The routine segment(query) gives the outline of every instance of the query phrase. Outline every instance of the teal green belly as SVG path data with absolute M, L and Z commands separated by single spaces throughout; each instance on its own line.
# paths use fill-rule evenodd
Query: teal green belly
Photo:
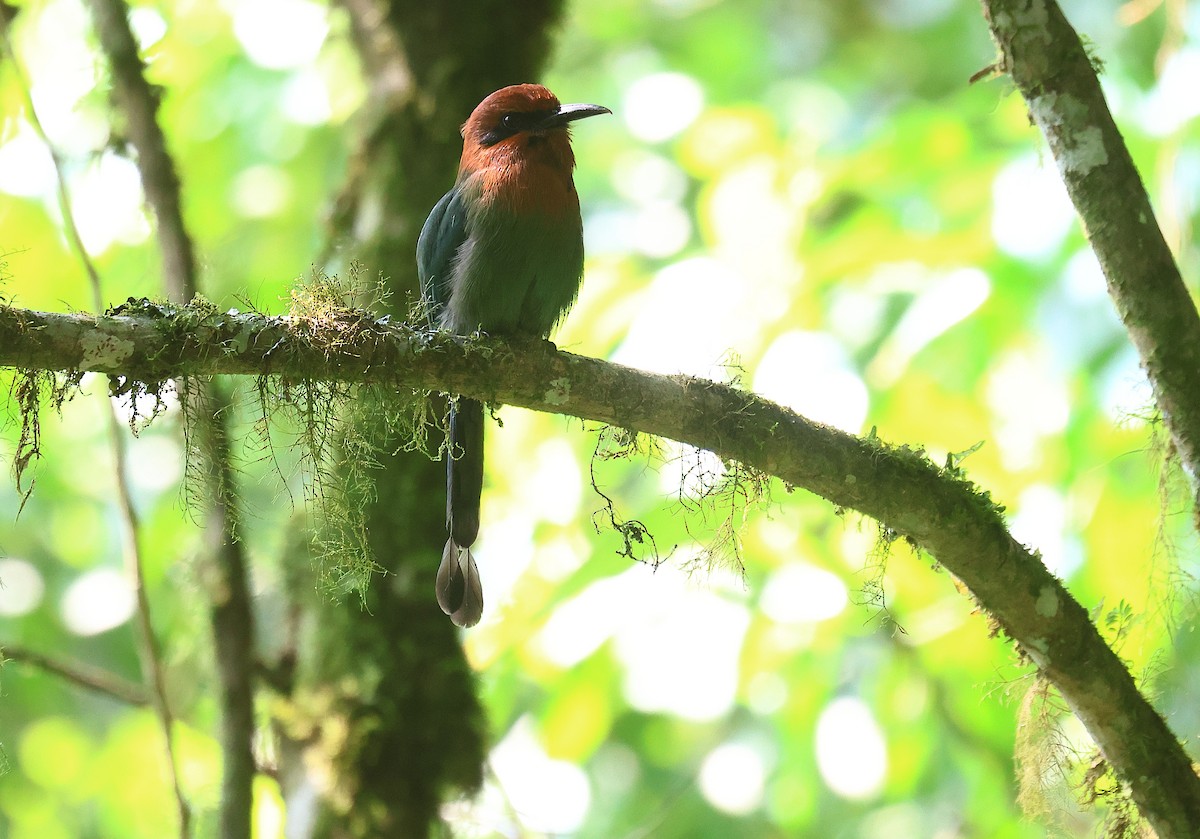
M 460 334 L 470 333 L 477 329 L 496 335 L 521 335 L 546 337 L 577 297 L 583 270 L 583 250 L 581 224 L 578 217 L 558 218 L 491 212 L 469 219 L 467 240 L 459 252 L 454 266 L 455 278 L 443 321 L 444 326 Z

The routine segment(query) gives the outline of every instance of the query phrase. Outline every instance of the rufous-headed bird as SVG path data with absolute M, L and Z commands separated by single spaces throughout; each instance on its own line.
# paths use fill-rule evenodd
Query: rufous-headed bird
M 463 149 L 456 183 L 434 207 L 424 225 L 416 249 L 423 299 L 434 325 L 459 336 L 479 331 L 496 336 L 546 338 L 575 300 L 582 280 L 584 254 L 580 206 L 573 180 L 574 156 L 567 131 L 570 122 L 612 111 L 594 104 L 561 104 L 551 91 L 538 84 L 519 84 L 493 92 L 478 105 L 462 127 Z M 483 605 L 482 588 L 471 548 L 479 531 L 483 464 L 484 411 L 481 402 L 460 397 L 451 405 L 447 465 L 447 539 L 436 581 L 437 602 L 457 626 L 470 627 L 480 620 Z

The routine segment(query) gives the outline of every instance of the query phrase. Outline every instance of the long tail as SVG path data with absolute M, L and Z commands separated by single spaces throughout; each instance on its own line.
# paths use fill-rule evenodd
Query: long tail
M 480 521 L 480 500 L 483 478 L 483 447 L 484 425 L 483 404 L 475 400 L 459 399 L 450 412 L 450 455 L 447 459 L 447 524 L 449 535 L 436 579 L 436 592 L 439 605 L 457 626 L 468 627 L 475 625 L 480 620 L 483 606 L 482 589 L 475 560 L 469 549 L 476 539 Z

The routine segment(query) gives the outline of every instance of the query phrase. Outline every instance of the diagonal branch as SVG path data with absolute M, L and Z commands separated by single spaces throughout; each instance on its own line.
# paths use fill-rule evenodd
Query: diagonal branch
M 155 709 L 160 723 L 178 816 L 180 838 L 185 839 L 190 835 L 191 811 L 183 792 L 173 736 L 174 716 L 169 703 L 160 645 L 153 627 L 150 603 L 145 591 L 144 558 L 139 520 L 133 503 L 125 455 L 127 447 L 115 405 L 105 397 L 106 426 L 114 458 L 114 473 L 122 526 L 124 560 L 131 587 L 135 596 L 138 633 L 137 650 L 145 677 L 150 680 Z M 76 222 L 61 156 L 43 128 L 31 95 L 31 88 L 21 72 L 5 23 L 0 20 L 0 39 L 18 77 L 29 122 L 50 154 L 56 178 L 57 197 L 67 238 L 85 270 L 96 310 L 103 309 L 103 295 L 99 271 L 84 244 Z
M 983 11 L 1001 53 L 999 68 L 1009 73 L 1028 104 L 1030 114 L 1044 135 L 1107 280 L 1110 296 L 1137 349 L 1186 474 L 1190 475 L 1194 492 L 1200 493 L 1200 338 L 1200 318 L 1157 222 L 1147 192 L 1105 101 L 1096 72 L 1082 42 L 1054 0 L 983 0 Z M 1200 528 L 1200 505 L 1195 506 L 1195 524 Z
M 158 92 L 146 81 L 144 69 L 128 20 L 128 9 L 123 0 L 92 0 L 89 4 L 100 43 L 111 68 L 114 104 L 125 117 L 125 128 L 129 141 L 137 152 L 135 158 L 147 202 L 155 212 L 158 241 L 163 260 L 164 276 L 171 299 L 184 303 L 197 293 L 196 267 L 193 243 L 183 222 L 179 179 L 157 117 L 159 101 Z
M 365 382 L 390 392 L 433 389 L 550 412 L 562 413 L 674 439 L 740 462 L 874 518 L 929 553 L 964 583 L 993 620 L 1061 691 L 1162 838 L 1200 836 L 1200 784 L 1183 749 L 1078 604 L 1033 552 L 1018 543 L 1006 529 L 1001 509 L 950 466 L 940 469 L 919 451 L 859 438 L 809 420 L 752 394 L 701 379 L 650 374 L 594 359 L 556 352 L 545 341 L 518 345 L 480 338 L 465 341 L 420 331 L 351 309 L 325 320 L 224 313 L 173 312 L 147 303 L 134 303 L 104 318 L 0 309 L 0 365 L 49 369 L 84 369 L 157 382 L 171 375 L 266 374 L 293 381 L 307 378 Z
M 152 705 L 152 699 L 143 686 L 102 669 L 85 663 L 68 661 L 43 654 L 19 645 L 5 644 L 0 647 L 0 665 L 10 661 L 24 663 L 60 677 L 67 681 L 86 689 L 134 706 Z
M 245 551 L 238 536 L 233 472 L 227 442 L 226 411 L 231 399 L 221 386 L 212 383 L 194 389 L 198 429 L 208 467 L 209 508 L 206 512 L 211 557 L 216 574 L 210 589 L 210 622 L 213 635 L 221 704 L 223 769 L 220 821 L 222 836 L 232 839 L 249 839 L 255 765 L 252 750 L 254 723 L 253 645 L 254 628 Z M 90 5 L 100 43 L 111 67 L 114 102 L 125 117 L 127 135 L 136 152 L 136 159 L 147 202 L 155 213 L 157 236 L 163 263 L 164 281 L 171 299 L 181 303 L 191 300 L 199 290 L 194 245 L 183 221 L 180 180 L 157 118 L 158 94 L 144 77 L 144 68 L 128 20 L 128 8 L 124 0 L 91 0 Z

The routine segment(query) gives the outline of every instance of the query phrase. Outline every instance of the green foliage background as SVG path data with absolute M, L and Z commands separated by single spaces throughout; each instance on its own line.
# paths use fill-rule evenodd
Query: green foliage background
M 589 253 L 585 290 L 556 342 L 574 352 L 741 381 L 814 417 L 928 449 L 936 458 L 973 449 L 962 468 L 1009 510 L 1016 534 L 1043 554 L 1105 626 L 1185 741 L 1196 735 L 1197 645 L 1192 631 L 1193 549 L 1185 495 L 1172 494 L 1143 379 L 1041 142 L 1006 80 L 966 81 L 995 58 L 977 5 L 938 0 L 819 3 L 814 0 L 619 0 L 571 7 L 547 82 L 565 100 L 606 103 L 617 115 L 575 129 Z M 670 444 L 625 460 L 593 460 L 599 429 L 506 408 L 490 438 L 481 561 L 490 602 L 483 626 L 464 635 L 498 742 L 484 794 L 446 810 L 461 835 L 991 837 L 1090 835 L 1105 809 L 1083 813 L 1046 757 L 1090 748 L 1075 724 L 1023 741 L 1025 777 L 1041 779 L 1048 814 L 1035 823 L 1019 811 L 1013 754 L 1019 731 L 1046 732 L 1030 673 L 946 575 L 860 519 L 777 485 L 746 513 L 727 495 L 702 496 L 722 467 Z M 255 62 L 249 0 L 134 6 L 152 81 L 165 90 L 162 118 L 185 185 L 185 218 L 199 245 L 207 293 L 218 305 L 278 311 L 325 246 L 333 197 L 342 181 L 363 89 L 341 11 L 296 0 L 262 6 L 279 21 L 310 18 L 329 31 L 308 56 L 297 46 L 272 67 Z M 18 838 L 167 836 L 174 822 L 162 746 L 152 713 L 97 697 L 23 664 L 0 669 L 0 834 Z M 71 631 L 64 616 L 73 586 L 110 599 L 94 572 L 122 573 L 121 545 L 100 381 L 84 380 L 89 393 L 46 424 L 35 492 L 18 519 L 17 489 L 0 485 L 0 576 L 34 568 L 42 591 L 28 611 L 0 613 L 0 645 L 16 644 L 140 677 L 130 622 L 90 635 Z M 160 292 L 157 255 L 109 119 L 103 67 L 78 0 L 22 2 L 13 40 L 50 136 L 61 150 L 111 303 Z M 1195 278 L 1200 121 L 1180 85 L 1196 67 L 1200 16 L 1195 6 L 1068 2 L 1065 10 L 1104 61 L 1106 90 L 1185 272 Z M 199 533 L 184 507 L 178 414 L 172 410 L 130 444 L 156 627 L 165 645 L 187 795 L 201 811 L 215 806 L 220 773 L 206 627 L 195 578 Z M 64 237 L 46 172 L 12 149 L 34 143 L 12 65 L 0 61 L 0 242 L 6 278 L 0 294 L 19 306 L 56 310 L 91 306 L 86 280 Z M 253 397 L 247 389 L 245 443 L 238 446 L 257 598 L 267 647 L 279 622 L 277 557 L 300 490 L 252 431 Z M 666 561 L 658 569 L 617 556 L 619 536 L 593 524 L 604 500 L 588 487 L 590 470 L 621 516 L 646 523 Z M 837 754 L 868 776 L 883 745 L 887 771 L 858 797 L 834 792 L 824 755 Z M 257 785 L 257 835 L 281 836 L 278 789 L 264 776 Z M 687 572 L 733 518 L 739 529 L 715 571 Z M 102 219 L 131 220 L 104 237 Z

